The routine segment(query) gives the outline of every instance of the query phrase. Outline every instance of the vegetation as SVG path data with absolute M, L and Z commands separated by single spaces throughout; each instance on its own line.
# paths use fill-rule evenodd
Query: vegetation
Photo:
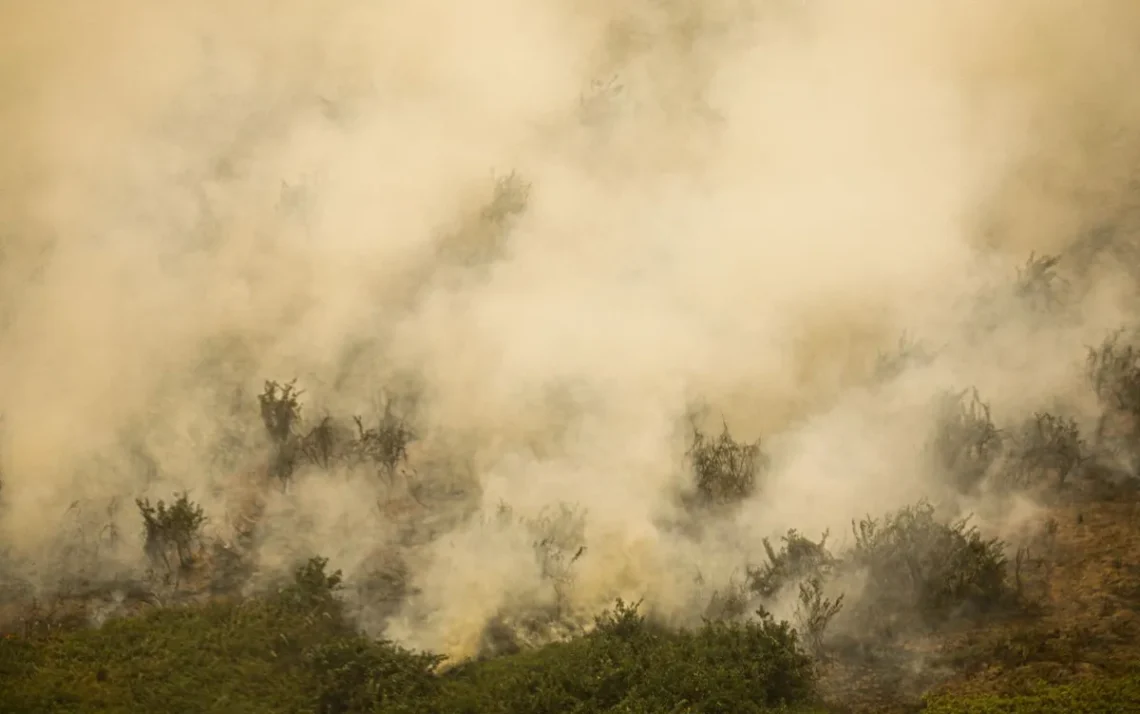
M 0 698 L 7 712 L 221 711 L 234 712 L 501 712 L 505 714 L 556 714 L 562 712 L 763 712 L 812 703 L 816 673 L 812 659 L 800 650 L 794 629 L 763 614 L 742 623 L 711 622 L 695 630 L 670 630 L 650 624 L 635 606 L 621 602 L 598 617 L 594 628 L 581 638 L 537 650 L 471 663 L 439 673 L 443 658 L 356 635 L 335 593 L 340 586 L 339 573 L 326 574 L 324 560 L 315 559 L 298 568 L 291 583 L 276 593 L 251 600 L 224 600 L 196 606 L 157 609 L 142 617 L 112 621 L 100 629 L 76 629 L 36 638 L 0 639 Z
M 967 610 L 982 611 L 994 609 L 1006 601 L 1009 594 L 1003 544 L 999 539 L 985 537 L 965 519 L 947 523 L 936 518 L 933 506 L 924 502 L 901 510 L 882 519 L 865 518 L 853 526 L 855 541 L 849 564 L 866 572 L 869 592 L 861 599 L 860 615 L 873 623 L 896 630 L 906 618 L 914 617 L 929 625 Z
M 768 466 L 768 458 L 762 450 L 760 440 L 750 443 L 737 441 L 731 435 L 725 423 L 721 434 L 713 439 L 694 425 L 692 444 L 688 452 L 695 480 L 697 503 L 703 506 L 725 506 L 740 502 L 754 493 L 758 478 Z
M 940 494 L 970 502 L 1025 493 L 1050 502 L 1052 511 L 1031 535 L 1009 542 L 984 533 L 955 504 L 924 500 L 879 516 L 856 519 L 844 543 L 794 529 L 764 540 L 728 584 L 711 594 L 702 620 L 688 628 L 653 618 L 655 592 L 644 593 L 647 608 L 619 600 L 585 627 L 571 599 L 591 556 L 585 510 L 562 502 L 524 518 L 502 503 L 492 526 L 526 536 L 546 598 L 531 613 L 509 603 L 487 623 L 478 656 L 462 662 L 362 634 L 353 618 L 342 574 L 319 557 L 300 563 L 279 588 L 256 583 L 249 540 L 236 545 L 207 535 L 205 510 L 184 492 L 167 501 L 137 498 L 145 558 L 168 591 L 159 599 L 157 583 L 114 583 L 118 599 L 132 602 L 115 616 L 92 613 L 91 602 L 106 595 L 109 585 L 84 581 L 75 593 L 29 604 L 15 619 L 0 620 L 0 712 L 288 712 L 418 714 L 793 712 L 850 711 L 849 693 L 866 693 L 848 675 L 886 683 L 892 694 L 856 702 L 867 712 L 917 706 L 922 693 L 929 712 L 1123 711 L 1140 693 L 1136 674 L 1118 662 L 1136 656 L 1139 632 L 1125 615 L 1140 610 L 1140 538 L 1133 506 L 1120 494 L 1089 501 L 1085 487 L 1124 456 L 1135 457 L 1140 420 L 1140 353 L 1121 331 L 1088 353 L 1088 384 L 1104 410 L 1094 435 L 1083 434 L 1079 419 L 1059 408 L 1000 425 L 976 388 L 942 393 L 936 401 L 926 452 Z M 295 382 L 266 381 L 257 401 L 266 477 L 286 490 L 300 478 L 351 470 L 373 474 L 385 488 L 403 479 L 409 496 L 429 511 L 409 449 L 417 438 L 409 413 L 387 398 L 373 419 L 312 414 Z M 694 426 L 686 455 L 689 481 L 677 498 L 684 514 L 680 537 L 749 514 L 748 505 L 764 498 L 771 463 L 762 440 L 738 441 L 725 424 L 715 437 Z M 467 254 L 459 240 L 447 250 L 457 265 L 483 262 L 497 250 L 504 223 L 525 209 L 529 187 L 513 175 L 500 181 L 481 218 L 488 229 L 479 252 Z M 1012 291 L 1040 318 L 1064 307 L 1071 287 L 1054 273 L 1061 258 L 1032 256 Z M 907 370 L 935 358 L 904 335 L 896 351 L 877 360 L 875 395 Z M 1073 623 L 1064 599 L 1077 599 L 1090 575 L 1058 543 L 1098 564 L 1102 584 L 1095 603 L 1082 603 L 1096 618 Z M 402 574 L 385 574 L 351 587 L 398 603 L 413 589 Z M 118 543 L 111 506 L 96 543 L 67 557 L 79 558 Z M 1100 555 L 1089 550 L 1094 527 L 1114 544 Z M 904 695 L 909 676 L 920 683 Z M 479 515 L 463 510 L 457 522 Z
M 1105 714 L 1134 711 L 1140 699 L 1140 676 L 1133 675 L 1125 677 L 1088 679 L 1069 684 L 1052 685 L 1040 683 L 1019 694 L 938 695 L 929 697 L 924 711 L 930 714 Z
M 949 392 L 942 395 L 937 406 L 935 433 L 930 446 L 937 464 L 956 487 L 964 493 L 972 492 L 981 485 L 1002 453 L 1005 445 L 1003 433 L 994 425 L 988 404 L 982 401 L 976 389 L 959 392 Z
M 144 522 L 144 545 L 147 556 L 154 565 L 162 564 L 168 577 L 193 566 L 196 556 L 202 549 L 201 528 L 206 519 L 201 507 L 191 502 L 186 493 L 178 494 L 169 508 L 161 499 L 153 506 L 148 499 L 135 500 Z

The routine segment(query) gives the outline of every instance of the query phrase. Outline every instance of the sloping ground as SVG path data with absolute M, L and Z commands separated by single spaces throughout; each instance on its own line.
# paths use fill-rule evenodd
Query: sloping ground
M 1096 701 L 1096 697 L 1127 691 L 1133 695 L 1124 708 L 1100 709 L 1063 709 L 1067 711 L 1140 711 L 1140 603 L 1140 501 L 1135 493 L 1119 492 L 1111 500 L 1081 499 L 1055 507 L 1050 514 L 1056 525 L 1056 540 L 1051 552 L 1043 553 L 1034 578 L 1043 592 L 1041 617 L 972 630 L 950 641 L 945 648 L 947 658 L 961 674 L 941 688 L 943 692 L 971 698 L 979 702 L 1001 702 L 1003 697 L 1022 695 L 1060 706 L 1067 701 Z M 1026 703 L 1003 709 L 971 709 L 967 711 L 1028 711 Z
M 960 624 L 954 629 L 910 641 L 895 649 L 837 657 L 823 683 L 830 699 L 847 712 L 906 712 L 927 709 L 938 712 L 1140 712 L 1140 496 L 1132 489 L 1101 485 L 1094 489 L 1058 494 L 1040 523 L 1042 534 L 1013 563 L 1025 603 L 1023 610 L 1005 617 Z
M 743 667 L 740 662 L 762 661 L 762 641 L 721 634 L 699 639 L 647 637 L 642 648 L 585 640 L 484 660 L 428 677 L 430 659 L 416 660 L 385 645 L 358 640 L 338 618 L 282 606 L 273 600 L 213 598 L 205 580 L 176 607 L 160 607 L 143 587 L 79 591 L 68 597 L 7 611 L 0 646 L 0 712 L 244 712 L 367 711 L 554 712 L 578 702 L 575 712 L 664 712 L 662 698 L 648 699 L 646 693 L 687 681 L 688 694 L 672 712 L 737 712 L 743 700 L 756 712 L 773 711 L 769 703 L 754 700 L 766 690 L 745 683 L 783 676 L 780 669 Z M 1014 612 L 968 621 L 887 648 L 857 643 L 836 649 L 822 669 L 821 704 L 798 695 L 802 712 L 840 712 L 1140 712 L 1140 497 L 1134 490 L 1088 483 L 1054 495 L 1055 502 L 1041 517 L 1039 536 L 1013 559 L 1014 579 L 1019 585 L 1023 605 Z M 349 708 L 323 707 L 314 693 L 333 688 Z M 330 646 L 340 661 L 313 659 Z M 393 694 L 386 704 L 375 699 L 377 686 Z M 92 629 L 113 606 L 118 618 Z M 425 686 L 435 693 L 409 695 Z

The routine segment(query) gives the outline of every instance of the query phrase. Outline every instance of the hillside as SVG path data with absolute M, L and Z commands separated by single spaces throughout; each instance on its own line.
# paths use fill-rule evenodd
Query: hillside
M 27 0 L 0 4 L 0 712 L 236 712 L 540 714 L 1140 712 L 1140 259 L 1140 4 L 1134 0 L 1014 0 L 968 3 L 873 0 L 241 0 Z

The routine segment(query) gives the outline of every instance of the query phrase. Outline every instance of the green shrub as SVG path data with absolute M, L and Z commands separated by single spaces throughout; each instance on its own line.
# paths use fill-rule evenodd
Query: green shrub
M 460 668 L 447 676 L 441 712 L 480 712 L 508 714 L 559 714 L 563 712 L 714 712 L 735 713 L 764 712 L 785 703 L 801 703 L 812 698 L 816 677 L 811 658 L 800 651 L 797 636 L 788 623 L 776 623 L 767 613 L 743 623 L 708 622 L 701 629 L 673 631 L 654 625 L 637 612 L 637 606 L 619 602 L 614 610 L 599 617 L 596 628 L 589 634 L 573 640 Z
M 441 683 L 434 671 L 445 658 L 437 655 L 412 652 L 385 642 L 375 642 L 362 637 L 348 637 L 319 645 L 307 653 L 307 661 L 317 681 L 317 709 L 322 714 L 343 714 L 349 712 L 420 712 L 434 714 L 432 703 L 438 696 Z
M 258 397 L 262 422 L 271 445 L 270 474 L 284 482 L 291 478 L 296 467 L 299 449 L 296 433 L 301 419 L 301 406 L 298 399 L 302 393 L 295 388 L 296 379 L 284 384 L 280 384 L 274 381 L 266 381 L 262 393 Z
M 443 658 L 360 637 L 344 616 L 336 596 L 340 576 L 326 573 L 324 559 L 314 559 L 298 567 L 290 584 L 271 596 L 149 611 L 145 616 L 108 621 L 102 628 L 63 631 L 38 639 L 0 638 L 0 710 L 14 714 L 113 712 L 370 712 L 376 714 L 560 714 L 564 712 L 703 712 L 732 714 L 770 711 L 782 704 L 809 703 L 815 690 L 816 673 L 791 626 L 764 614 L 743 623 L 709 623 L 696 630 L 671 630 L 647 621 L 634 605 L 622 604 L 599 616 L 590 634 L 512 655 L 466 663 L 441 674 L 436 670 Z
M 294 381 L 282 384 L 268 380 L 259 399 L 262 421 L 271 445 L 270 473 L 286 483 L 300 465 L 307 464 L 326 470 L 339 465 L 351 468 L 370 467 L 376 469 L 379 475 L 390 481 L 407 464 L 409 444 L 416 438 L 406 419 L 398 413 L 391 398 L 385 399 L 383 411 L 376 423 L 366 425 L 362 417 L 354 415 L 351 426 L 327 414 L 310 427 L 305 423 L 299 399 L 302 392 L 297 390 Z
M 144 523 L 144 545 L 147 555 L 155 565 L 161 562 L 169 575 L 175 573 L 176 569 L 184 569 L 193 565 L 196 556 L 201 548 L 201 528 L 206 519 L 201 507 L 190 501 L 186 493 L 178 494 L 170 506 L 160 499 L 155 506 L 147 499 L 135 499 Z M 172 563 L 171 556 L 177 558 Z

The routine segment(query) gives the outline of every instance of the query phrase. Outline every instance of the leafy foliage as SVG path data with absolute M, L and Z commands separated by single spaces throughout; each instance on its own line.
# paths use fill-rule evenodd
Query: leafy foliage
M 442 711 L 487 712 L 497 714 L 554 714 L 565 712 L 764 712 L 785 703 L 792 704 L 812 699 L 816 673 L 810 658 L 799 650 L 797 636 L 788 623 L 777 623 L 767 614 L 759 613 L 756 619 L 738 623 L 709 622 L 696 631 L 666 630 L 647 621 L 634 606 L 619 601 L 614 610 L 599 616 L 595 629 L 583 637 L 512 656 L 490 660 L 458 669 L 448 686 Z
M 301 406 L 298 399 L 303 392 L 297 391 L 294 380 L 284 384 L 280 384 L 274 381 L 266 381 L 263 392 L 259 397 L 260 413 L 263 424 L 271 443 L 272 453 L 270 464 L 270 474 L 284 481 L 291 477 L 296 466 L 298 448 L 295 433 L 301 418 Z
M 389 477 L 393 476 L 401 465 L 407 461 L 408 455 L 407 447 L 417 437 L 404 419 L 395 412 L 391 400 L 385 403 L 383 414 L 375 426 L 366 427 L 361 417 L 357 416 L 353 418 L 357 433 L 346 449 L 350 458 L 357 463 L 368 462 L 376 465 L 382 473 Z
M 317 684 L 317 710 L 323 714 L 376 711 L 391 712 L 433 712 L 428 703 L 437 698 L 440 690 L 440 682 L 434 671 L 445 658 L 437 655 L 410 651 L 386 642 L 374 642 L 362 637 L 346 637 L 318 645 L 306 654 L 306 662 L 314 673 Z
M 296 389 L 295 380 L 284 384 L 268 381 L 259 399 L 263 424 L 271 444 L 270 473 L 285 482 L 290 479 L 298 467 L 305 463 L 324 469 L 339 465 L 355 468 L 363 466 L 375 467 L 379 474 L 390 481 L 408 462 L 408 445 L 417 438 L 406 419 L 398 413 L 391 398 L 385 400 L 382 413 L 376 423 L 367 425 L 361 415 L 353 416 L 351 427 L 327 415 L 310 427 L 306 427 L 299 398 L 303 392 Z
M 141 711 L 316 712 L 551 714 L 566 712 L 764 712 L 813 699 L 816 674 L 810 658 L 799 649 L 795 630 L 763 613 L 744 623 L 710 623 L 696 630 L 669 630 L 651 623 L 632 605 L 619 601 L 613 610 L 600 614 L 591 633 L 567 642 L 438 671 L 443 658 L 356 636 L 331 597 L 338 579 L 324 573 L 324 560 L 316 559 L 298 568 L 292 584 L 273 597 L 155 610 L 142 617 L 111 621 L 102 628 L 66 632 L 41 641 L 11 638 L 0 641 L 0 700 L 12 714 L 52 711 L 91 712 Z
M 161 561 L 168 573 L 173 573 L 176 566 L 183 569 L 192 566 L 196 554 L 201 548 L 200 530 L 206 519 L 202 508 L 189 500 L 187 493 L 178 494 L 170 507 L 161 499 L 153 506 L 148 499 L 135 499 L 144 523 L 145 550 L 154 565 Z M 174 563 L 171 559 L 172 555 L 177 559 Z

